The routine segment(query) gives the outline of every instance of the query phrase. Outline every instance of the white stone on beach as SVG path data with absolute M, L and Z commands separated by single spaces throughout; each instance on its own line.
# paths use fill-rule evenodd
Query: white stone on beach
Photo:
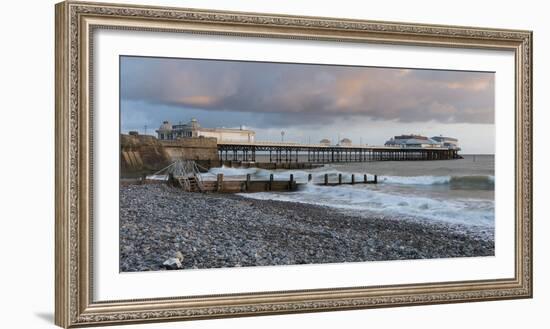
M 183 267 L 181 262 L 180 259 L 176 258 L 170 258 L 164 262 L 163 265 L 167 270 L 171 270 L 180 269 Z

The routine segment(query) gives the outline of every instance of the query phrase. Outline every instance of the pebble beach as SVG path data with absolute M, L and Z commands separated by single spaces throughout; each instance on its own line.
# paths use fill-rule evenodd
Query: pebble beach
M 165 270 L 163 263 L 178 254 L 181 259 L 181 269 L 333 263 L 417 259 L 486 256 L 494 256 L 494 233 L 473 228 L 408 218 L 387 218 L 379 215 L 345 212 L 329 207 L 293 202 L 251 199 L 232 194 L 216 194 L 190 193 L 166 185 L 148 184 L 120 186 L 120 272 Z

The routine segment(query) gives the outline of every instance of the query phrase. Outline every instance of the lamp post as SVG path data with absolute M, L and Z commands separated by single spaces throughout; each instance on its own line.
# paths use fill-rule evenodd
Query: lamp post
M 285 132 L 283 131 L 281 131 L 281 141 L 284 142 L 284 138 Z

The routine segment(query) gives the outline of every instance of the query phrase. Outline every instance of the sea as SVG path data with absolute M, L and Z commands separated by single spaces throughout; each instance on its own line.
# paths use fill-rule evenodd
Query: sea
M 272 173 L 276 180 L 287 180 L 292 173 L 299 186 L 297 191 L 289 192 L 274 192 L 240 193 L 245 198 L 275 200 L 327 206 L 347 212 L 363 215 L 376 215 L 394 219 L 409 218 L 494 229 L 494 195 L 495 184 L 493 155 L 463 155 L 463 159 L 430 161 L 385 161 L 327 164 L 322 167 L 309 170 L 269 170 L 254 168 L 212 168 L 205 176 L 211 178 L 222 172 L 226 178 L 250 175 L 252 180 L 267 180 Z M 324 181 L 325 174 L 329 175 L 329 182 L 337 182 L 340 173 L 344 182 L 350 182 L 353 173 L 356 181 L 362 181 L 366 173 L 371 181 L 377 175 L 378 184 L 362 184 L 329 186 L 317 185 Z M 312 175 L 312 181 L 308 182 L 308 174 Z

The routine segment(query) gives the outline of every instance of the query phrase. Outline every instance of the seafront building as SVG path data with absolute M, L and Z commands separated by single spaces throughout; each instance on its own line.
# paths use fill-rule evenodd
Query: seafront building
M 458 144 L 458 139 L 450 137 L 446 137 L 441 135 L 439 136 L 435 136 L 431 138 L 431 139 L 436 141 L 443 144 L 442 145 L 442 146 L 450 149 L 459 149 Z
M 179 138 L 190 137 L 207 137 L 216 138 L 218 142 L 226 141 L 239 142 L 247 142 L 251 143 L 255 141 L 255 131 L 246 129 L 243 127 L 237 129 L 233 128 L 207 128 L 201 127 L 198 121 L 194 117 L 191 121 L 185 124 L 177 124 L 173 125 L 168 121 L 164 121 L 156 132 L 159 140 L 175 140 Z
M 348 138 L 345 138 L 341 139 L 338 145 L 341 146 L 350 146 L 352 145 L 352 141 Z
M 413 134 L 409 134 L 407 135 L 401 135 L 392 137 L 391 139 L 385 142 L 384 146 L 396 146 L 406 148 L 445 148 L 455 150 L 459 150 L 458 143 L 458 139 L 450 137 L 438 136 L 433 137 L 429 138 L 425 136 Z

